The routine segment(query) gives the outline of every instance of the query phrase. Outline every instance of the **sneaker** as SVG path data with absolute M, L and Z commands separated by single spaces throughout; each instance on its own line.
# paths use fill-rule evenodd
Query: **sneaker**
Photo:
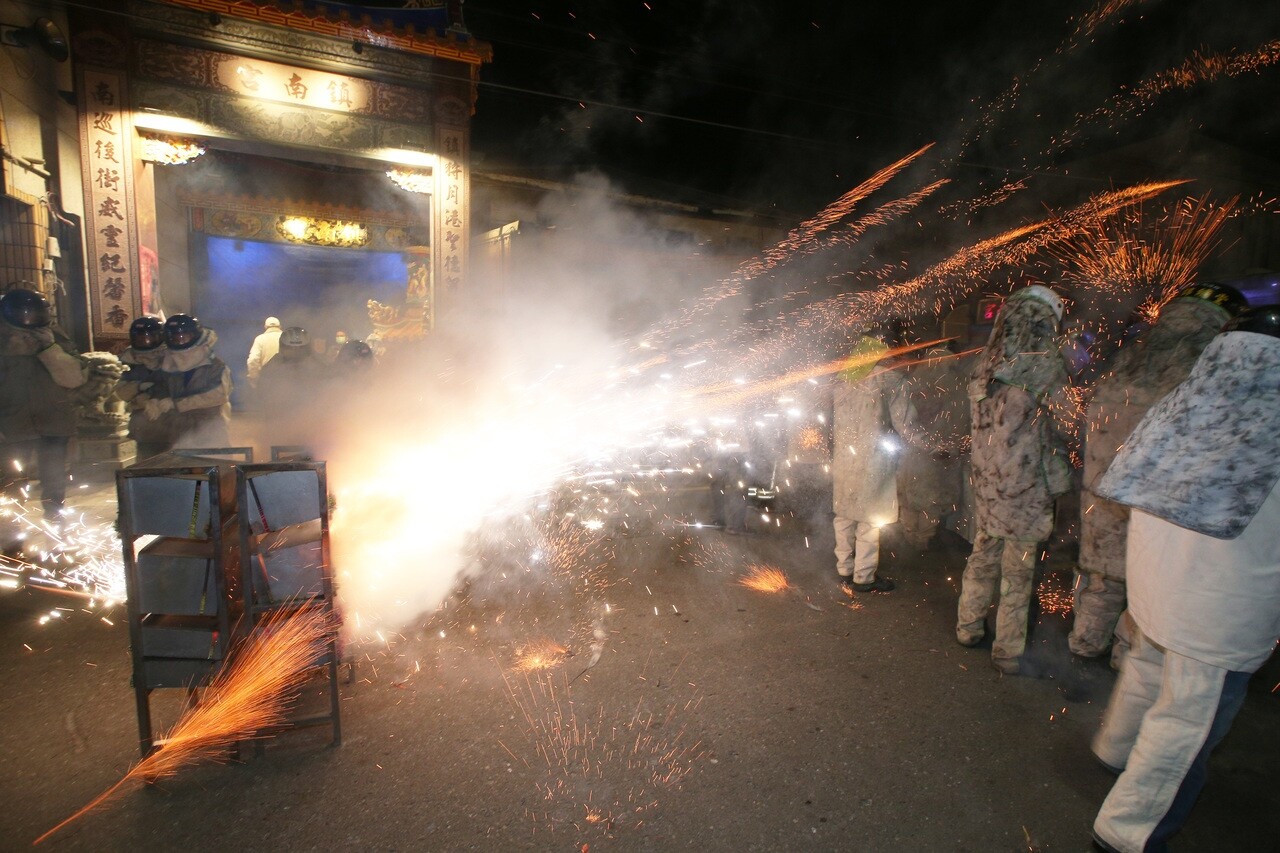
M 861 583 L 853 582 L 851 577 L 849 580 L 849 584 L 854 591 L 861 592 L 873 592 L 871 591 L 886 592 L 890 591 L 895 588 L 895 584 L 887 578 L 878 577 L 867 583 Z
M 973 648 L 979 645 L 985 637 L 985 634 L 981 634 L 975 637 L 962 637 L 957 634 L 957 641 L 959 645 L 969 648 Z

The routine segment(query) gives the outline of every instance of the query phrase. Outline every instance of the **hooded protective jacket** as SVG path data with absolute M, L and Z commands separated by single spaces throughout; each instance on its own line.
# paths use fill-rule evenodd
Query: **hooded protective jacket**
M 150 350 L 137 350 L 131 347 L 121 352 L 120 359 L 126 370 L 117 384 L 115 394 L 129 406 L 130 416 L 129 433 L 135 440 L 148 443 L 165 442 L 167 437 L 166 424 L 150 419 L 146 413 L 146 405 L 153 397 L 152 391 L 157 382 L 161 383 L 159 389 L 162 393 L 167 386 L 159 374 L 167 347 L 161 346 Z
M 1069 411 L 1066 395 L 1067 374 L 1055 335 L 1058 318 L 1051 307 L 1023 290 L 1010 296 L 1000 314 L 968 387 L 972 425 L 972 465 L 978 529 L 994 537 L 1025 541 L 1042 541 L 1052 534 L 1054 497 L 1071 489 L 1071 472 L 1062 430 L 1053 413 Z
M 896 472 L 904 441 L 917 420 L 907 392 L 906 380 L 901 370 L 893 370 L 894 362 L 869 362 L 874 368 L 867 371 L 846 371 L 838 381 L 834 393 L 833 452 L 832 468 L 834 513 L 837 517 L 879 524 L 890 523 L 898 519 Z M 861 343 L 857 352 L 866 349 Z M 880 344 L 880 353 L 887 350 Z
M 68 436 L 75 435 L 76 421 L 73 390 L 86 383 L 87 371 L 69 338 L 56 328 L 24 329 L 0 321 L 0 441 L 13 442 L 43 437 Z
M 1122 348 L 1111 371 L 1098 382 L 1087 413 L 1081 526 L 1080 565 L 1084 571 L 1098 573 L 1116 580 L 1125 580 L 1127 508 L 1097 496 L 1094 489 L 1149 408 L 1187 378 L 1197 358 L 1217 334 L 1230 315 L 1222 308 L 1203 299 L 1177 298 L 1165 305 L 1155 326 Z
M 197 342 L 184 350 L 164 349 L 159 369 L 151 374 L 155 380 L 148 392 L 161 414 L 155 419 L 169 442 L 183 442 L 190 445 L 211 447 L 224 446 L 229 442 L 228 424 L 230 411 L 231 378 L 229 368 L 212 352 L 218 338 L 213 330 L 205 329 Z
M 1098 494 L 1206 536 L 1228 539 L 1241 535 L 1280 479 L 1280 444 L 1277 439 L 1280 416 L 1280 338 L 1253 332 L 1236 331 L 1219 334 L 1202 353 L 1185 381 L 1151 408 L 1097 485 Z

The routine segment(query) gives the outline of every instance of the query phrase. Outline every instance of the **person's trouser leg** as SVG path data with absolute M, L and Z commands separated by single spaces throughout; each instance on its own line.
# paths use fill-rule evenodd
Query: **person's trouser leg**
M 900 511 L 899 521 L 903 537 L 907 545 L 913 550 L 922 552 L 926 550 L 931 539 L 937 530 L 938 519 L 932 516 L 926 509 L 904 509 Z
M 843 577 L 851 577 L 854 572 L 854 564 L 853 557 L 855 548 L 854 537 L 855 521 L 837 515 L 833 519 L 833 526 L 835 537 L 835 551 L 837 572 Z
M 1038 542 L 1032 542 L 1006 539 L 1002 550 L 1000 568 L 1000 599 L 997 611 L 996 636 L 992 650 L 993 659 L 1016 660 L 1024 653 L 1027 639 L 1030 601 L 1035 589 L 1035 570 Z
M 1120 614 L 1114 629 L 1112 650 L 1110 658 L 1110 665 L 1113 670 L 1120 671 L 1132 644 L 1132 638 L 1138 629 L 1127 609 Z
M 1232 672 L 1165 650 L 1159 694 L 1143 717 L 1125 769 L 1106 798 L 1094 823 L 1094 832 L 1106 843 L 1122 851 L 1153 851 L 1165 849 L 1164 842 L 1181 827 L 1202 787 L 1209 753 L 1229 729 L 1247 690 L 1248 673 Z M 1136 643 L 1125 664 L 1127 670 L 1138 653 Z
M 1074 607 L 1074 623 L 1068 639 L 1071 652 L 1084 657 L 1095 657 L 1103 654 L 1111 643 L 1118 619 L 1125 608 L 1127 587 L 1124 581 L 1109 578 L 1097 573 L 1082 573 L 1078 576 Z
M 1130 649 L 1113 690 L 1100 727 L 1092 742 L 1092 751 L 1103 764 L 1118 772 L 1124 769 L 1136 739 L 1143 718 L 1158 697 L 1163 675 L 1164 653 L 1147 639 L 1135 625 L 1132 633 Z
M 861 521 L 855 523 L 856 549 L 853 565 L 853 579 L 855 583 L 870 583 L 874 581 L 879 562 L 881 527 Z
M 965 644 L 981 639 L 985 632 L 985 617 L 995 596 L 1000 570 L 1001 553 L 1004 545 L 1002 540 L 978 529 L 964 572 L 958 607 L 957 638 Z
M 41 500 L 44 516 L 48 519 L 54 519 L 64 507 L 68 477 L 66 468 L 69 440 L 67 436 L 44 436 L 39 439 L 37 445 L 37 461 L 41 486 Z
M 1180 830 L 1185 823 L 1207 780 L 1209 758 L 1213 751 L 1227 734 L 1246 697 L 1248 685 L 1252 672 L 1228 671 L 1224 683 L 1217 710 L 1207 738 L 1194 760 L 1168 811 L 1152 833 L 1147 846 L 1159 850 L 1166 849 L 1165 842 Z

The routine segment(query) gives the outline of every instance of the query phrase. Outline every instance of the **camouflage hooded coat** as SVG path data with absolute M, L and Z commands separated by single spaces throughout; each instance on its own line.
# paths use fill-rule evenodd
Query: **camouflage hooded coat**
M 973 428 L 971 450 L 978 528 L 995 537 L 1031 541 L 1046 540 L 1052 532 L 1054 498 L 1070 489 L 1071 473 L 1061 429 L 1055 421 L 1052 409 L 1066 410 L 1067 373 L 1056 338 L 1057 317 L 1048 305 L 1023 290 L 1010 296 L 1001 312 L 968 386 Z
M 1206 300 L 1191 298 L 1172 299 L 1162 310 L 1157 324 L 1122 349 L 1111 371 L 1098 382 L 1088 412 L 1084 459 L 1080 565 L 1082 569 L 1118 580 L 1125 580 L 1127 508 L 1093 494 L 1098 484 L 1118 452 L 1150 407 L 1185 380 L 1199 356 L 1229 318 L 1228 312 Z

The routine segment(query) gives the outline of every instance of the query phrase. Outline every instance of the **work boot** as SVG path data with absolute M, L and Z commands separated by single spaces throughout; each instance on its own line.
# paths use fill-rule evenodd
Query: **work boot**
M 876 577 L 871 582 L 865 583 L 852 582 L 852 578 L 850 578 L 850 585 L 852 589 L 858 592 L 887 592 L 895 589 L 895 584 L 889 579 L 880 577 Z

